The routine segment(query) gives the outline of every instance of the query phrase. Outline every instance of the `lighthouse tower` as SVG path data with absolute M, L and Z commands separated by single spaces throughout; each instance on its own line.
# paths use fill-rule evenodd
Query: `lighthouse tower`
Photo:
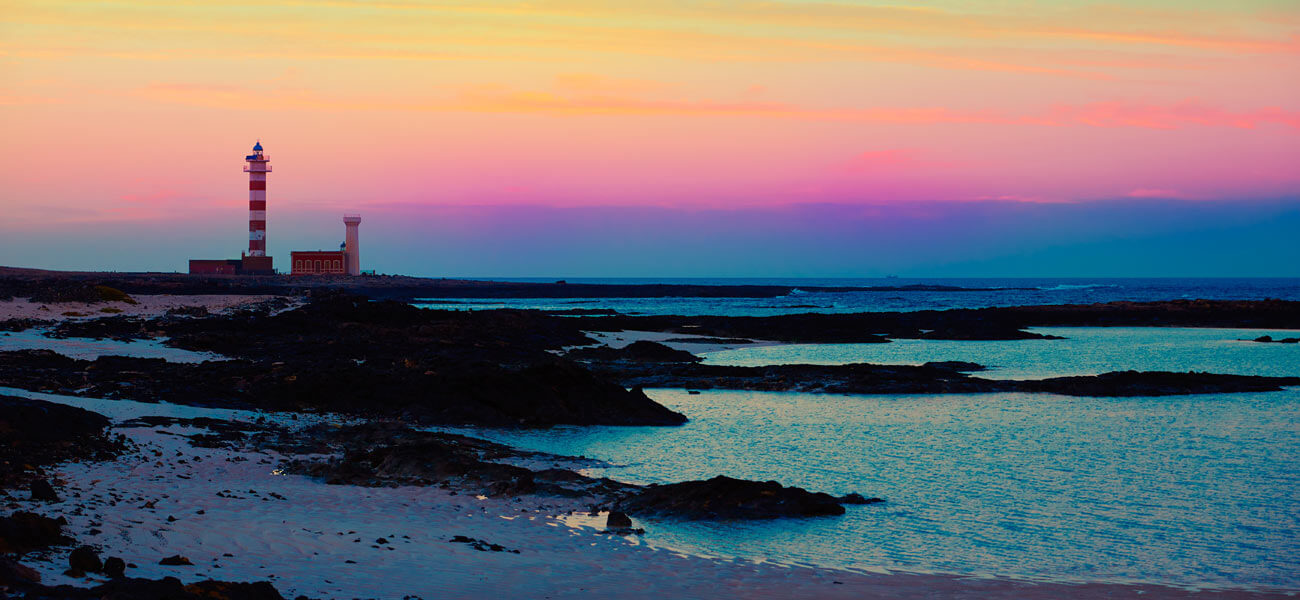
M 266 257 L 266 187 L 267 175 L 272 170 L 269 164 L 269 156 L 264 155 L 262 146 L 259 139 L 253 148 L 252 154 L 246 156 L 247 165 L 243 168 L 245 172 L 249 173 L 249 244 L 248 257 Z
M 359 214 L 345 214 L 343 219 L 345 226 L 345 270 L 346 274 L 355 276 L 360 274 L 359 241 L 359 233 L 358 231 L 361 218 Z

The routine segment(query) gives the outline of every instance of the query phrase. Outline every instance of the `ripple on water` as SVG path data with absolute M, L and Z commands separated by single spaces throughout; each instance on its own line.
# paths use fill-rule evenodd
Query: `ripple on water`
M 1247 342 L 1264 334 L 1279 338 L 1300 336 L 1296 331 L 1241 329 L 1126 327 L 1057 327 L 1029 329 L 1034 332 L 1066 337 L 1060 340 L 967 341 L 897 339 L 885 344 L 800 344 L 746 347 L 703 354 L 706 364 L 749 366 L 781 364 L 846 364 L 850 363 L 909 364 L 951 360 L 970 361 L 989 367 L 978 376 L 999 379 L 1030 379 L 1072 375 L 1086 375 L 1125 370 L 1201 371 L 1264 376 L 1300 376 L 1300 345 Z
M 543 431 L 475 431 L 493 439 L 543 451 L 597 457 L 622 466 L 589 470 L 593 474 L 643 482 L 669 482 L 717 475 L 762 479 L 838 494 L 855 491 L 888 499 L 884 505 L 850 506 L 845 517 L 746 523 L 684 523 L 649 520 L 647 543 L 715 555 L 824 565 L 860 570 L 887 569 L 1071 580 L 1143 581 L 1179 584 L 1300 588 L 1300 435 L 1300 391 L 1163 398 L 1070 398 L 1041 394 L 910 396 L 848 396 L 808 394 L 650 390 L 653 398 L 692 417 L 685 426 L 560 428 Z

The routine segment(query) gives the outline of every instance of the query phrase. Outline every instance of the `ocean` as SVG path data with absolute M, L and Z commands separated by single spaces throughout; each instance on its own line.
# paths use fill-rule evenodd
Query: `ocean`
M 791 295 L 772 298 L 615 298 L 604 299 L 562 298 L 493 298 L 442 300 L 421 305 L 430 308 L 467 310 L 501 308 L 520 308 L 549 310 L 610 309 L 632 315 L 698 315 L 759 316 L 810 312 L 843 313 L 871 311 L 894 311 L 1052 304 L 1084 304 L 1118 301 L 1148 301 L 1178 299 L 1274 299 L 1300 300 L 1300 278 L 1036 278 L 1032 279 L 942 278 L 793 279 L 789 278 L 757 279 L 725 278 L 706 279 L 566 278 L 569 283 L 620 284 L 773 285 L 796 287 Z M 848 286 L 902 288 L 909 286 L 948 286 L 962 290 L 930 291 L 898 289 L 884 291 L 828 292 L 805 291 L 801 288 Z M 505 278 L 498 281 L 553 282 L 560 278 Z
M 648 389 L 649 396 L 691 418 L 683 427 L 561 427 L 544 430 L 466 430 L 469 434 L 540 451 L 595 458 L 609 463 L 587 473 L 642 483 L 662 483 L 720 475 L 778 482 L 836 494 L 855 492 L 887 499 L 880 505 L 850 506 L 845 516 L 748 523 L 716 523 L 645 519 L 645 543 L 693 554 L 855 570 L 941 573 L 1076 582 L 1147 582 L 1181 586 L 1300 590 L 1300 388 L 1277 392 L 1140 398 L 1085 398 L 1015 393 L 960 395 L 839 395 Z M 1232 329 L 1055 327 L 1034 329 L 1067 339 L 1000 341 L 899 340 L 886 344 L 809 344 L 748 347 L 705 353 L 706 363 L 735 365 L 880 363 L 913 364 L 941 360 L 967 360 L 990 366 L 981 376 L 1024 379 L 1134 369 L 1300 376 L 1300 346 L 1245 342 L 1259 335 L 1296 336 L 1294 331 Z M 752 283 L 794 285 L 938 285 L 1010 288 L 992 291 L 803 293 L 772 299 L 471 300 L 458 308 L 604 308 L 644 314 L 766 315 L 793 312 L 841 312 L 1203 298 L 1300 300 L 1298 279 L 726 280 L 581 280 L 604 283 Z

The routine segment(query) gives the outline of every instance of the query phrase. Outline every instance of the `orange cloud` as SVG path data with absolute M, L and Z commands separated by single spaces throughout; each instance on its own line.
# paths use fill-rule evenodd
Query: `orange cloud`
M 149 100 L 210 107 L 233 108 L 252 105 L 261 110 L 355 110 L 514 113 L 591 116 L 612 115 L 759 117 L 805 120 L 905 124 L 974 124 L 1114 127 L 1173 129 L 1195 126 L 1254 129 L 1266 126 L 1279 126 L 1300 130 L 1300 113 L 1272 106 L 1237 112 L 1188 101 L 1170 105 L 1151 105 L 1120 102 L 1097 102 L 1079 105 L 1056 105 L 1044 111 L 1016 113 L 994 110 L 952 109 L 940 106 L 902 107 L 813 107 L 773 101 L 655 98 L 638 97 L 629 95 L 570 93 L 562 91 L 520 90 L 501 85 L 483 85 L 466 87 L 448 99 L 397 101 L 360 97 L 326 97 L 304 89 L 255 89 L 230 85 L 158 84 L 137 89 L 133 95 Z

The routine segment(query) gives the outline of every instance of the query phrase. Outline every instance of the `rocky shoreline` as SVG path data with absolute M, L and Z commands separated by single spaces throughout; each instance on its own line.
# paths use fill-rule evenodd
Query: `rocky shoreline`
M 452 279 L 437 279 L 391 275 L 351 278 L 276 275 L 262 276 L 204 276 L 173 273 L 129 273 L 73 272 L 0 267 L 0 301 L 13 296 L 39 298 L 47 303 L 59 298 L 76 299 L 93 298 L 93 294 L 82 291 L 86 286 L 109 286 L 134 294 L 265 294 L 298 295 L 317 289 L 334 289 L 367 295 L 373 298 L 407 301 L 467 298 L 641 298 L 682 297 L 715 298 L 770 298 L 790 295 L 797 288 L 786 285 L 623 284 L 590 284 L 559 281 L 542 283 Z M 805 286 L 797 289 L 819 292 L 897 292 L 901 291 L 972 292 L 1032 289 L 1013 287 L 990 287 L 914 284 L 874 286 Z
M 772 317 L 651 317 L 510 310 L 464 312 L 417 309 L 401 301 L 379 300 L 322 286 L 307 288 L 301 301 L 275 296 L 217 314 L 193 308 L 153 315 L 0 321 L 4 333 L 40 328 L 52 339 L 156 340 L 172 348 L 216 354 L 225 360 L 190 363 L 124 356 L 76 359 L 48 350 L 0 350 L 0 386 L 109 403 L 159 403 L 276 416 L 273 420 L 148 415 L 114 421 L 90 410 L 42 400 L 0 396 L 0 494 L 11 500 L 0 518 L 0 591 L 17 591 L 31 598 L 281 598 L 274 582 L 232 583 L 208 575 L 187 585 L 174 576 L 127 577 L 136 567 L 100 538 L 102 523 L 129 500 L 133 516 L 163 531 L 187 515 L 159 514 L 171 493 L 132 497 L 59 475 L 71 465 L 117 464 L 159 472 L 143 481 L 175 477 L 178 490 L 255 456 L 259 466 L 250 476 L 297 476 L 319 487 L 365 490 L 424 490 L 450 497 L 598 518 L 607 534 L 637 535 L 641 519 L 730 520 L 831 517 L 844 514 L 848 505 L 885 502 L 856 494 L 838 497 L 776 483 L 719 477 L 647 486 L 581 474 L 585 459 L 527 452 L 464 435 L 427 430 L 432 426 L 543 427 L 558 425 L 674 426 L 688 418 L 652 400 L 641 390 L 651 387 L 809 392 L 847 394 L 1048 393 L 1076 396 L 1143 396 L 1270 391 L 1300 384 L 1300 377 L 1264 377 L 1206 373 L 1128 372 L 1022 381 L 982 379 L 980 364 L 951 361 L 902 366 L 862 364 L 743 367 L 708 365 L 691 353 L 641 339 L 618 349 L 600 344 L 586 332 L 655 331 L 668 340 L 890 343 L 891 339 L 1047 339 L 1027 328 L 1050 325 L 1238 326 L 1300 328 L 1300 302 L 1176 302 Z M 54 301 L 124 302 L 132 296 L 89 278 L 22 290 Z M 507 556 L 528 551 L 527 546 L 487 536 L 458 533 L 436 543 Z M 29 560 L 64 563 L 78 585 L 48 586 L 32 576 Z M 217 503 L 288 502 L 279 492 L 218 488 Z M 150 558 L 150 569 L 199 567 L 193 555 L 168 553 Z M 351 530 L 334 533 L 379 552 L 394 551 L 392 533 L 366 540 Z M 198 467 L 219 458 L 232 465 L 212 472 Z M 118 526 L 128 538 L 142 525 L 130 520 Z M 149 285 L 191 285 L 164 276 Z
M 810 313 L 759 317 L 697 316 L 595 316 L 578 318 L 583 329 L 591 331 L 651 331 L 724 338 L 741 338 L 796 343 L 884 343 L 892 339 L 991 340 L 1051 339 L 1051 336 L 1025 331 L 1032 327 L 1207 327 L 1300 329 L 1300 302 L 1277 300 L 1223 301 L 1204 300 L 1172 300 L 1157 302 L 1116 302 L 1088 305 L 1052 305 L 964 309 L 828 314 Z
M 626 536 L 639 533 L 625 513 L 692 519 L 762 519 L 843 514 L 841 503 L 878 503 L 855 494 L 841 499 L 771 482 L 751 482 L 720 477 L 711 480 L 659 486 L 639 486 L 602 478 L 593 480 L 568 469 L 524 467 L 511 461 L 578 463 L 581 459 L 532 453 L 461 435 L 423 431 L 392 421 L 365 421 L 343 427 L 318 425 L 292 428 L 283 425 L 200 418 L 141 417 L 116 424 L 123 429 L 181 429 L 190 447 L 231 451 L 242 455 L 272 453 L 283 458 L 277 473 L 306 475 L 329 485 L 372 487 L 431 487 L 482 498 L 552 497 L 589 506 L 590 513 L 605 515 L 608 531 Z M 151 579 L 126 576 L 136 565 L 114 555 L 102 560 L 97 547 L 81 544 L 69 533 L 67 519 L 18 510 L 0 518 L 0 591 L 41 599 L 87 599 L 94 598 L 272 600 L 282 597 L 270 582 L 245 583 L 205 580 L 186 585 L 174 577 Z M 33 484 L 32 499 L 46 502 L 45 512 L 81 514 L 85 508 L 79 500 L 89 491 L 60 482 L 57 492 L 46 481 L 46 469 L 64 461 L 109 461 L 141 452 L 120 436 L 110 439 L 110 419 L 87 410 L 35 399 L 0 396 L 0 442 L 4 442 L 6 475 L 0 482 L 0 494 L 6 495 L 23 481 L 39 481 L 50 491 L 44 497 Z M 66 576 L 101 582 L 89 587 L 42 584 L 39 574 L 18 561 L 33 553 L 66 557 Z M 479 551 L 518 552 L 490 542 L 458 535 L 449 542 L 469 544 Z M 158 565 L 177 567 L 195 566 L 188 557 L 176 555 L 159 558 Z M 146 501 L 142 507 L 154 511 L 159 499 Z M 151 460 L 143 452 L 142 465 Z M 375 544 L 390 543 L 381 537 Z
M 595 372 L 626 386 L 676 388 L 851 394 L 923 394 L 1018 392 L 1051 393 L 1070 396 L 1121 397 L 1277 391 L 1285 387 L 1300 385 L 1300 377 L 1277 377 L 1187 372 L 1113 372 L 1087 376 L 1056 377 L 1036 380 L 994 380 L 972 376 L 967 372 L 983 370 L 981 365 L 959 362 L 933 362 L 918 366 L 861 364 L 833 365 L 786 364 L 754 367 L 705 365 L 683 357 L 684 352 L 665 347 L 657 351 L 647 349 L 653 342 L 643 342 L 635 353 L 573 351 L 569 355 L 580 359 Z

